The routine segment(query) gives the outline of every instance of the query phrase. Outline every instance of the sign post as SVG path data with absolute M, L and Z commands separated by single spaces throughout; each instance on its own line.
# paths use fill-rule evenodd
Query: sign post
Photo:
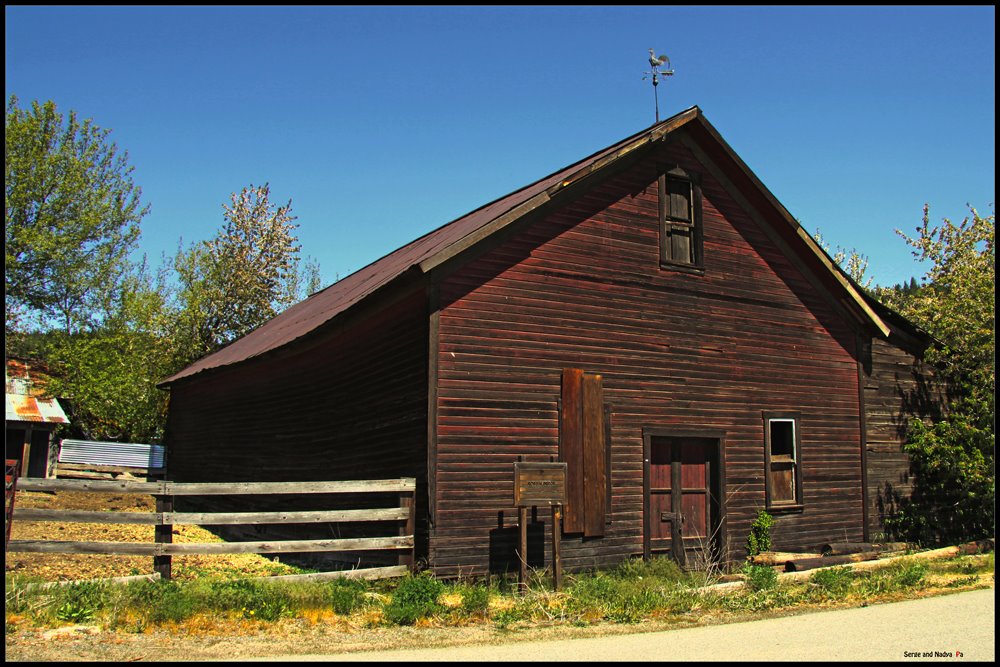
M 519 527 L 519 544 L 517 552 L 520 566 L 519 571 L 519 587 L 523 593 L 527 578 L 527 508 L 548 504 L 552 507 L 553 572 L 555 590 L 560 590 L 562 575 L 560 546 L 561 536 L 561 509 L 566 500 L 566 463 L 533 463 L 521 461 L 514 463 L 514 504 L 518 507 Z

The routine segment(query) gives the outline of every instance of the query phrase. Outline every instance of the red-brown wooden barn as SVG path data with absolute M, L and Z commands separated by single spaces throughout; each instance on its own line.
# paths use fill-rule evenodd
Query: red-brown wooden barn
M 864 541 L 879 538 L 881 513 L 907 486 L 907 463 L 899 448 L 902 424 L 923 390 L 928 373 L 919 358 L 929 339 L 906 321 L 870 300 L 832 261 L 740 159 L 695 106 L 429 233 L 281 313 L 259 329 L 164 381 L 171 393 L 167 435 L 169 476 L 184 481 L 367 479 L 417 477 L 417 553 L 442 577 L 495 570 L 517 513 L 513 503 L 513 464 L 517 461 L 567 461 L 568 489 L 562 555 L 567 569 L 609 566 L 631 556 L 670 552 L 679 557 L 709 548 L 722 559 L 740 560 L 748 527 L 760 508 L 775 516 L 774 546 L 783 550 L 810 549 L 829 541 Z M 550 563 L 549 546 L 537 543 L 530 558 L 536 565 Z

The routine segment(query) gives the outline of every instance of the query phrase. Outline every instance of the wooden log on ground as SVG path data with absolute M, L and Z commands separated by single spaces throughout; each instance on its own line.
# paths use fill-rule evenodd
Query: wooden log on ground
M 988 538 L 983 540 L 979 540 L 961 545 L 957 547 L 961 555 L 970 555 L 995 551 L 995 540 L 992 538 Z
M 349 570 L 333 571 L 305 574 L 271 576 L 261 578 L 270 581 L 292 582 L 315 581 L 321 581 L 333 579 L 377 579 L 404 576 L 410 572 L 410 568 L 404 564 L 396 566 L 376 567 Z
M 909 548 L 908 544 L 903 542 L 883 543 L 861 543 L 844 542 L 840 543 L 835 543 L 825 544 L 820 547 L 821 556 L 838 556 L 858 553 L 875 551 L 886 552 L 905 551 Z
M 161 578 L 158 572 L 144 575 L 133 575 L 117 577 L 92 579 L 60 581 L 33 583 L 28 583 L 24 585 L 25 590 L 46 589 L 64 586 L 69 586 L 81 584 L 127 584 L 140 581 L 155 581 Z
M 889 554 L 887 557 L 868 561 L 845 564 L 855 571 L 863 571 L 881 568 L 891 563 L 915 560 L 928 560 L 952 557 L 969 553 L 980 553 L 983 547 L 993 543 L 993 540 L 986 540 L 981 543 L 974 542 L 958 546 L 945 547 L 927 551 L 908 554 Z M 780 581 L 806 581 L 811 575 L 810 571 L 787 573 L 780 575 Z M 831 561 L 827 557 L 825 561 Z
M 816 558 L 807 558 L 791 560 L 787 561 L 785 565 L 785 572 L 798 572 L 822 567 L 826 567 L 866 561 L 875 560 L 881 557 L 884 553 L 877 551 L 864 552 L 838 556 L 823 556 Z
M 874 547 L 872 543 L 852 542 L 834 543 L 824 544 L 820 546 L 820 551 L 822 556 L 840 556 L 855 553 L 873 551 Z
M 769 552 L 763 552 L 751 558 L 750 562 L 755 565 L 770 566 L 784 566 L 785 563 L 790 560 L 806 558 L 819 558 L 824 554 L 818 553 L 804 553 L 767 551 Z
M 928 560 L 951 557 L 968 553 L 980 553 L 994 549 L 994 539 L 988 539 L 957 546 L 946 547 L 928 551 L 909 554 L 889 554 L 887 557 L 868 561 L 847 563 L 843 564 L 855 571 L 864 571 L 882 568 L 891 563 L 915 560 Z M 740 589 L 746 586 L 745 582 L 741 576 L 738 581 L 727 581 L 704 587 L 697 590 L 706 591 L 721 592 Z M 812 575 L 812 571 L 787 572 L 779 575 L 779 582 L 800 582 L 807 581 Z M 824 563 L 823 567 L 834 565 L 832 557 L 823 558 Z

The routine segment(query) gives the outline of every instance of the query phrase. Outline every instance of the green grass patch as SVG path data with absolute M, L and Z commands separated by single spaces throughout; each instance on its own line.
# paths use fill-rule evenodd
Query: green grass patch
M 750 591 L 754 592 L 767 591 L 776 587 L 778 573 L 771 567 L 758 565 L 754 565 L 747 563 L 741 571 L 745 578 L 747 587 Z
M 745 588 L 710 591 L 700 589 L 705 574 L 684 572 L 668 559 L 629 560 L 605 572 L 567 574 L 562 592 L 554 592 L 546 575 L 535 573 L 524 591 L 519 591 L 515 577 L 498 577 L 444 583 L 427 573 L 390 580 L 369 581 L 349 579 L 297 582 L 205 576 L 191 581 L 140 580 L 125 584 L 90 583 L 34 588 L 16 575 L 7 575 L 5 593 L 8 630 L 22 626 L 49 627 L 67 624 L 94 623 L 125 631 L 141 631 L 152 626 L 181 623 L 198 615 L 272 623 L 318 610 L 359 619 L 364 624 L 411 626 L 426 618 L 441 624 L 491 623 L 504 631 L 522 623 L 564 623 L 577 626 L 603 622 L 630 624 L 705 611 L 743 613 L 840 600 L 898 599 L 900 594 L 916 592 L 930 586 L 953 589 L 972 587 L 993 571 L 993 554 L 934 561 L 900 560 L 875 570 L 854 571 L 844 566 L 817 570 L 804 583 L 780 584 L 773 568 L 744 565 Z
M 366 604 L 368 599 L 366 595 L 369 589 L 364 581 L 349 579 L 336 579 L 328 584 L 324 589 L 325 597 L 325 604 L 338 615 L 347 616 L 363 608 Z M 322 603 L 314 606 L 322 607 Z
M 844 595 L 851 589 L 854 579 L 853 571 L 847 567 L 834 567 L 815 571 L 809 578 L 809 583 L 824 597 L 839 597 Z
M 429 617 L 443 610 L 443 606 L 438 603 L 438 598 L 444 591 L 446 585 L 429 574 L 423 573 L 419 575 L 404 577 L 399 583 L 384 611 L 386 620 L 390 623 L 401 625 L 412 625 L 419 619 Z

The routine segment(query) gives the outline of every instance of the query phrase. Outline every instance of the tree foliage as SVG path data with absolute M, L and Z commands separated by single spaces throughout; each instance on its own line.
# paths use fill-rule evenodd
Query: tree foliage
M 163 435 L 168 393 L 156 388 L 157 383 L 190 363 L 258 327 L 301 296 L 296 239 L 290 213 L 291 202 L 278 208 L 270 203 L 267 185 L 257 188 L 251 186 L 232 196 L 232 206 L 224 206 L 224 224 L 213 239 L 180 248 L 171 261 L 152 276 L 144 264 L 135 266 L 124 279 L 116 299 L 108 303 L 102 321 L 72 334 L 53 332 L 46 338 L 45 355 L 56 373 L 53 389 L 72 401 L 74 425 L 85 437 L 113 441 L 158 441 Z M 307 268 L 311 283 L 317 282 L 319 266 L 314 263 Z
M 915 481 L 910 498 L 903 500 L 896 514 L 886 520 L 887 529 L 896 537 L 923 544 L 954 544 L 993 535 L 995 528 L 994 430 L 975 426 L 974 419 L 963 413 L 954 413 L 945 420 L 929 425 L 918 419 L 912 420 L 904 449 L 910 459 Z
M 956 224 L 945 218 L 939 226 L 930 225 L 929 209 L 925 205 L 923 220 L 914 238 L 897 231 L 913 249 L 914 257 L 931 263 L 922 285 L 876 291 L 879 299 L 930 332 L 942 344 L 927 351 L 928 360 L 938 365 L 955 393 L 947 420 L 931 425 L 913 419 L 904 449 L 909 456 L 915 477 L 913 493 L 886 525 L 899 536 L 925 543 L 969 540 L 993 534 L 995 515 L 995 435 L 994 431 L 995 389 L 995 215 L 983 217 L 970 207 L 971 216 Z
M 179 251 L 174 261 L 179 283 L 180 336 L 185 342 L 189 361 L 220 348 L 253 330 L 299 299 L 302 280 L 298 267 L 299 244 L 294 233 L 296 217 L 291 215 L 291 199 L 285 206 L 275 206 L 270 200 L 269 185 L 251 186 L 231 195 L 231 205 L 223 205 L 225 224 L 214 238 Z
M 959 383 L 962 393 L 962 411 L 976 413 L 992 422 L 995 375 L 995 214 L 983 217 L 970 206 L 971 215 L 958 224 L 944 218 L 939 226 L 930 226 L 929 208 L 925 205 L 921 227 L 916 228 L 917 235 L 912 238 L 902 232 L 896 231 L 913 249 L 913 255 L 919 260 L 931 263 L 920 288 L 915 290 L 879 290 L 876 295 L 885 303 L 924 328 L 944 345 L 929 352 L 930 360 L 943 365 L 950 380 Z
M 134 442 L 157 442 L 162 438 L 167 406 L 167 394 L 155 386 L 157 382 L 174 370 L 176 354 L 173 332 L 173 314 L 167 302 L 166 273 L 150 276 L 144 263 L 134 267 L 124 279 L 117 298 L 99 323 L 79 332 L 52 331 L 45 339 L 44 355 L 49 361 L 52 377 L 49 390 L 70 402 L 72 413 L 73 431 L 88 439 Z
M 116 145 L 108 140 L 109 130 L 101 129 L 89 119 L 80 122 L 73 110 L 64 118 L 53 102 L 33 102 L 29 110 L 19 109 L 15 95 L 8 100 L 5 123 L 5 322 L 8 332 L 22 328 L 27 317 L 44 326 L 54 321 L 66 332 L 78 329 L 94 317 L 101 303 L 120 283 L 129 252 L 135 247 L 139 234 L 139 222 L 149 209 L 140 203 L 141 189 L 133 183 L 127 153 L 119 153 Z
M 846 274 L 859 285 L 866 290 L 872 290 L 873 278 L 867 275 L 869 263 L 869 258 L 853 248 L 849 251 L 839 246 L 832 253 L 831 259 L 843 269 Z M 831 254 L 831 249 L 818 228 L 813 236 L 820 246 L 827 254 Z

